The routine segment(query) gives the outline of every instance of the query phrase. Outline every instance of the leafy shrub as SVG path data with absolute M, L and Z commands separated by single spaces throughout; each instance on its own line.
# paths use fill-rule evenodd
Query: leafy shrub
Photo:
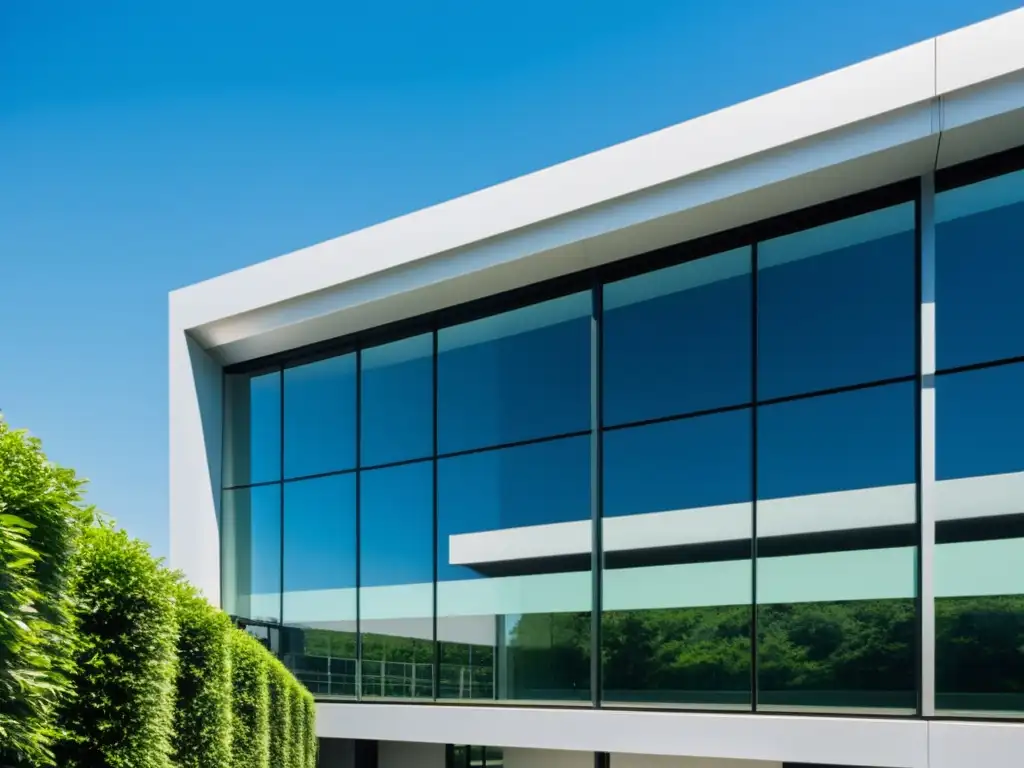
M 294 682 L 289 672 L 280 661 L 275 658 L 269 661 L 269 737 L 270 765 L 274 767 L 291 768 L 295 764 L 293 759 L 294 747 L 290 700 L 291 693 Z
M 74 681 L 77 697 L 62 709 L 60 722 L 67 734 L 54 748 L 61 768 L 168 768 L 170 764 L 177 638 L 172 576 L 149 554 L 148 546 L 106 523 L 90 529 L 84 537 L 75 572 L 76 612 L 79 631 Z
M 174 763 L 179 768 L 231 768 L 231 636 L 234 631 L 229 616 L 211 606 L 192 588 L 179 582 L 176 586 L 176 608 L 178 627 L 177 651 L 178 667 L 172 748 Z
M 68 589 L 72 558 L 80 535 L 91 518 L 91 511 L 80 506 L 82 484 L 72 471 L 55 466 L 46 459 L 38 440 L 11 429 L 0 419 L 0 619 L 0 764 L 35 765 L 52 764 L 51 744 L 58 733 L 53 726 L 57 708 L 70 694 L 74 632 L 72 602 Z
M 302 689 L 297 683 L 289 686 L 287 705 L 290 715 L 292 729 L 291 734 L 291 744 L 290 755 L 292 759 L 287 768 L 305 768 L 306 762 L 306 737 L 307 723 L 306 712 L 302 698 Z
M 257 640 L 241 630 L 234 630 L 231 634 L 232 716 L 232 768 L 270 768 L 269 709 L 269 653 Z
M 305 732 L 306 740 L 306 762 L 304 768 L 317 768 L 318 748 L 319 745 L 316 733 L 316 707 L 314 697 L 307 691 L 302 688 L 303 699 L 306 711 L 306 728 Z

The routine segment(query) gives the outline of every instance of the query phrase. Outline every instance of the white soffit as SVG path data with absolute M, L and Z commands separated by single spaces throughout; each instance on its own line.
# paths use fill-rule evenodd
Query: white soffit
M 1024 142 L 1024 8 L 529 175 L 171 293 L 172 325 L 190 332 L 224 362 L 236 362 L 371 327 L 704 235 L 896 180 Z

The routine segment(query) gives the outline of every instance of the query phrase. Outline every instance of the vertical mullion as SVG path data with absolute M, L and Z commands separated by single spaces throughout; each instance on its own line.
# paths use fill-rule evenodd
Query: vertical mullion
M 758 499 L 758 284 L 759 280 L 758 267 L 758 245 L 755 241 L 751 246 L 751 429 L 751 604 L 751 622 L 750 629 L 751 655 L 750 662 L 751 666 L 750 683 L 752 711 L 757 712 L 758 690 L 758 611 L 757 576 L 758 566 L 757 555 L 758 533 L 757 517 Z
M 284 370 L 283 366 L 278 369 L 279 383 L 279 424 L 280 434 L 279 441 L 280 445 L 278 489 L 279 493 L 279 603 L 278 626 L 284 628 L 285 559 L 285 483 L 285 389 Z M 268 629 L 268 641 L 270 635 Z
M 437 616 L 438 600 L 438 456 L 438 330 L 435 326 L 432 332 L 432 472 L 432 565 L 433 572 L 432 595 L 432 678 L 432 697 L 435 701 L 440 698 L 440 674 L 441 670 L 440 645 L 438 637 L 438 620 Z
M 936 404 L 935 381 L 936 358 L 935 295 L 935 181 L 934 171 L 921 176 L 920 194 L 917 206 L 917 243 L 918 355 L 917 430 L 916 441 L 918 480 L 917 487 L 918 519 L 918 568 L 917 579 L 919 714 L 926 717 L 935 715 L 935 616 L 933 570 L 935 545 L 935 488 Z
M 603 356 L 603 286 L 599 283 L 592 288 L 591 341 L 591 451 L 590 474 L 591 520 L 592 535 L 591 550 L 592 592 L 591 621 L 591 671 L 590 678 L 592 707 L 601 707 L 602 687 L 601 640 L 602 616 L 602 584 L 603 544 L 602 527 L 603 505 Z
M 362 390 L 362 360 L 361 349 L 356 349 L 355 412 L 355 518 L 355 552 L 356 624 L 355 699 L 362 699 L 362 655 L 361 598 L 361 521 L 362 514 L 361 503 L 361 450 Z

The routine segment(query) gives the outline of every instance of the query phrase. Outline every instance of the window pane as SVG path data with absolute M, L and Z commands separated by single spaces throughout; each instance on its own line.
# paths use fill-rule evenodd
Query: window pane
M 286 661 L 301 680 L 314 690 L 325 695 L 353 696 L 355 692 L 356 564 L 355 475 L 345 474 L 284 484 L 284 623 L 289 626 L 285 635 Z
M 590 566 L 591 548 L 589 479 L 590 437 L 577 437 L 444 459 L 438 462 L 438 632 L 442 657 L 440 692 L 442 698 L 588 701 L 591 588 Z
M 915 385 L 910 382 L 760 407 L 758 415 L 758 582 L 759 708 L 861 708 L 910 711 L 916 706 L 915 661 L 916 530 Z
M 365 467 L 430 456 L 433 449 L 433 335 L 426 334 L 362 351 L 361 359 L 362 388 L 361 393 L 361 465 Z
M 225 609 L 230 615 L 255 621 L 276 622 L 280 620 L 281 590 L 281 514 L 280 485 L 274 485 L 223 491 L 223 582 L 222 589 Z
M 442 330 L 438 333 L 438 427 L 439 451 L 446 453 L 586 430 L 589 426 L 591 293 L 587 291 Z
M 942 376 L 937 379 L 936 491 L 937 545 L 934 569 L 936 604 L 936 683 L 938 708 L 951 711 L 1024 712 L 1024 478 L 1024 364 L 1015 364 Z
M 279 370 L 254 376 L 247 374 L 230 374 L 225 376 L 224 487 L 229 487 L 280 480 L 281 445 L 281 376 Z
M 1019 293 L 1024 276 L 1024 170 L 1015 173 L 940 193 L 936 200 L 936 301 L 937 359 L 940 369 L 1024 355 L 1024 304 Z
M 284 471 L 287 478 L 301 477 L 353 468 L 355 464 L 355 354 L 350 354 L 284 370 Z
M 916 336 L 914 206 L 908 203 L 760 243 L 758 253 L 758 397 L 762 400 L 914 374 Z
M 362 697 L 432 698 L 433 691 L 433 461 L 362 472 L 360 495 L 361 533 L 360 629 L 362 633 Z
M 605 700 L 621 702 L 687 703 L 703 706 L 750 707 L 752 486 L 751 411 L 743 410 L 606 432 L 604 440 L 604 547 L 602 649 Z
M 604 290 L 604 424 L 612 425 L 745 403 L 751 401 L 751 256 L 749 246 L 607 285 Z

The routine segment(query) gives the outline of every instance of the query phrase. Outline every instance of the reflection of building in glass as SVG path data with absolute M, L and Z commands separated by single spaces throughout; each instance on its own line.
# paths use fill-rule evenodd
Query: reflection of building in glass
M 320 699 L 325 765 L 545 765 L 682 766 L 689 759 L 951 768 L 983 754 L 985 765 L 1011 765 L 1024 747 L 1024 568 L 1024 46 L 1024 12 L 1017 12 L 606 151 L 176 293 L 172 297 L 172 557 L 279 655 Z

